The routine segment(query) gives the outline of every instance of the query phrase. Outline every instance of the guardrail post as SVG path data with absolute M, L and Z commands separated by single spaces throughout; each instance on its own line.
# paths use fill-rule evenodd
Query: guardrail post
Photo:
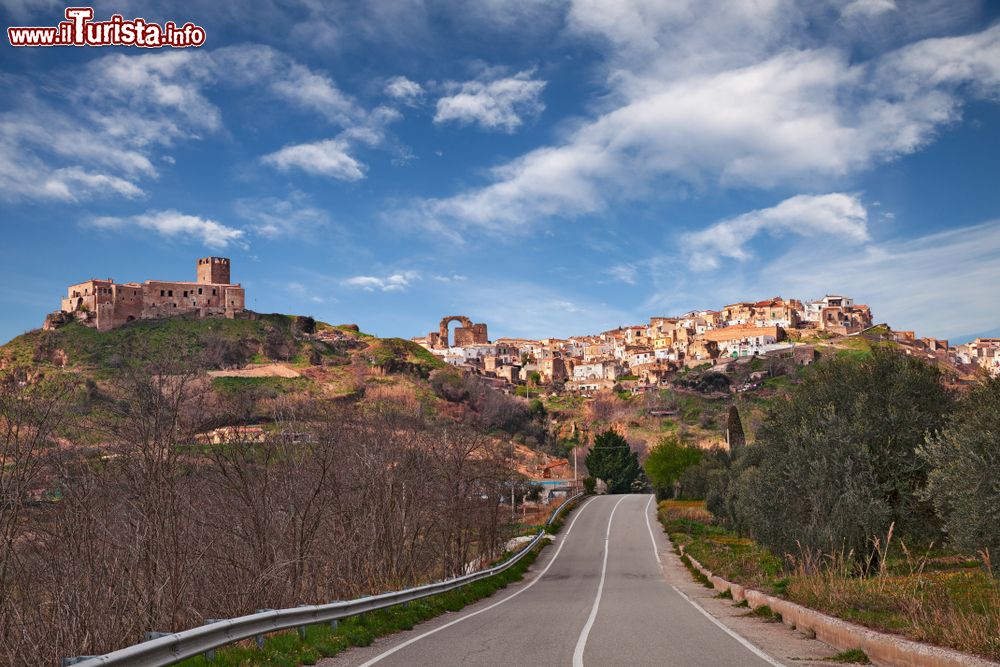
M 259 650 L 263 650 L 265 641 L 265 634 L 259 634 L 254 637 L 257 646 Z M 259 609 L 254 613 L 262 613 L 274 611 L 274 609 L 270 608 L 265 608 L 263 609 Z
M 265 641 L 265 634 L 260 634 L 255 636 L 255 641 L 257 646 L 259 650 L 263 650 Z M 271 612 L 275 610 L 272 608 L 265 608 L 263 609 L 259 609 L 254 613 L 260 613 Z
M 304 641 L 306 637 L 306 625 L 301 625 L 297 627 L 297 632 L 300 640 Z M 306 607 L 310 605 L 298 605 L 298 607 Z
M 216 648 L 208 649 L 204 654 L 205 659 L 211 662 L 214 662 L 216 655 Z M 202 625 L 208 625 L 227 619 L 205 619 Z

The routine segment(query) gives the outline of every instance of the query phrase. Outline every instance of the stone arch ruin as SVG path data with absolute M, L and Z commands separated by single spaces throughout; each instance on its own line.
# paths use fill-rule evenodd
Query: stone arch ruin
M 450 348 L 448 325 L 454 321 L 458 321 L 461 325 L 454 329 L 454 345 L 458 347 L 475 344 L 488 344 L 487 324 L 483 323 L 473 323 L 468 317 L 460 315 L 442 317 L 438 332 L 432 332 L 427 336 L 433 348 L 440 349 Z

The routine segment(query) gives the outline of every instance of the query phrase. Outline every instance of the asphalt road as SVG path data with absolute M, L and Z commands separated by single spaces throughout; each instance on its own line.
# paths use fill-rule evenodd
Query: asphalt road
M 681 667 L 753 666 L 780 665 L 713 621 L 664 578 L 659 560 L 669 546 L 654 517 L 655 506 L 649 495 L 599 496 L 586 501 L 571 514 L 555 544 L 545 549 L 524 580 L 460 612 L 437 619 L 363 649 L 350 650 L 321 665 L 435 666 L 469 665 L 667 665 Z

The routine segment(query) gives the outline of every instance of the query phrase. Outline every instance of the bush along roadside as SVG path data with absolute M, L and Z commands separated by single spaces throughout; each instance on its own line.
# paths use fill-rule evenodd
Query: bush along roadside
M 470 604 L 490 596 L 514 582 L 519 581 L 544 547 L 552 541 L 546 538 L 509 569 L 494 576 L 451 591 L 406 604 L 346 619 L 335 626 L 326 624 L 307 626 L 297 632 L 291 631 L 272 634 L 266 637 L 262 648 L 249 641 L 218 649 L 212 659 L 201 656 L 176 663 L 182 667 L 246 667 L 250 665 L 265 667 L 293 667 L 316 664 L 321 658 L 333 656 L 352 646 L 368 646 L 377 638 L 397 632 L 412 629 L 418 624 L 448 612 L 458 611 Z M 577 506 L 577 500 L 563 507 L 554 521 L 545 527 L 546 533 L 555 534 L 561 529 L 564 519 Z
M 1000 661 L 1000 584 L 980 562 L 952 553 L 931 551 L 919 556 L 908 551 L 902 544 L 892 549 L 882 545 L 882 568 L 874 575 L 859 575 L 846 557 L 839 563 L 834 559 L 822 568 L 803 557 L 777 558 L 770 550 L 717 524 L 713 515 L 694 502 L 661 501 L 658 515 L 666 533 L 696 580 L 704 584 L 709 580 L 691 561 L 697 561 L 711 574 L 748 591 L 752 589 L 849 622 L 925 644 L 932 644 Z M 754 615 L 767 615 L 759 606 Z M 745 599 L 735 606 L 748 606 Z

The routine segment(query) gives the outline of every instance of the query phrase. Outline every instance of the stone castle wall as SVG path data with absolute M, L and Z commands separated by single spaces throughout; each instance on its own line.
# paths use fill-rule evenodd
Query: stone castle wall
M 67 297 L 61 301 L 61 312 L 75 314 L 77 318 L 101 330 L 109 330 L 138 319 L 148 319 L 188 314 L 194 314 L 200 317 L 233 317 L 245 309 L 245 292 L 239 284 L 230 283 L 230 259 L 211 257 L 198 259 L 197 282 L 149 280 L 143 283 L 116 284 L 112 279 L 101 280 L 96 279 L 69 286 Z

